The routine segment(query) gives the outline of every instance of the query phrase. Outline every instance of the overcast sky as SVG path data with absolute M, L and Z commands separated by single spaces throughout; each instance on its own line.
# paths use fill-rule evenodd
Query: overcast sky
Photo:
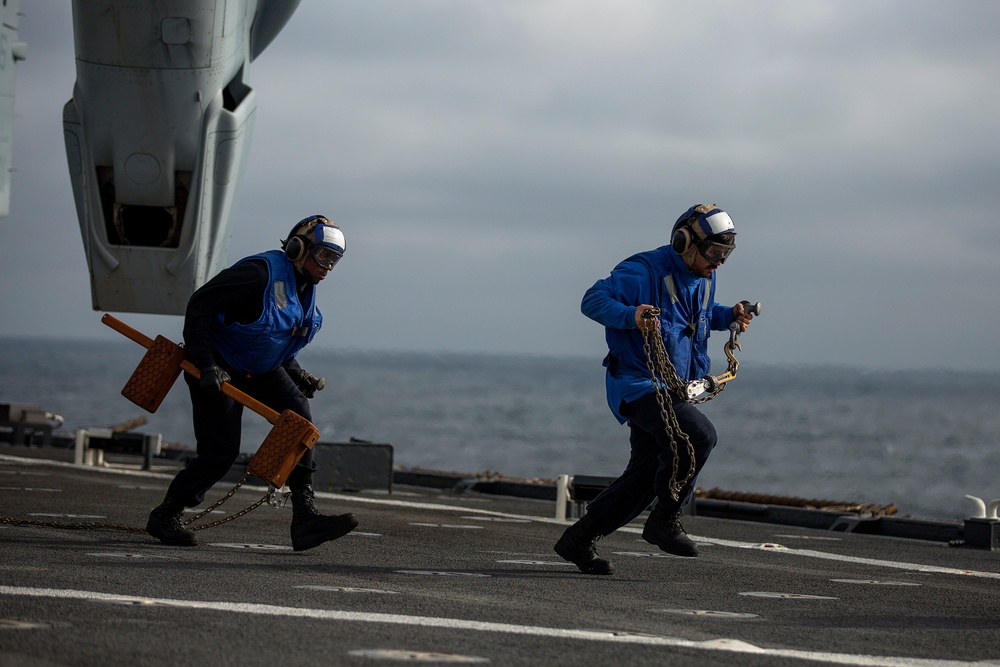
M 765 312 L 743 338 L 742 364 L 838 364 L 876 368 L 934 367 L 1000 370 L 1000 226 L 1000 3 L 991 0 L 826 2 L 782 1 L 400 0 L 304 1 L 285 29 L 249 69 L 259 105 L 248 165 L 235 210 L 229 260 L 274 247 L 297 219 L 318 212 L 341 222 L 349 252 L 320 290 L 326 324 L 315 345 L 350 349 L 604 355 L 603 329 L 578 311 L 583 292 L 625 256 L 667 243 L 672 221 L 694 203 L 715 202 L 732 214 L 739 247 L 718 274 L 720 302 L 761 301 Z M 28 45 L 28 59 L 17 66 L 11 214 L 0 222 L 0 336 L 115 338 L 91 309 L 87 269 L 66 164 L 60 115 L 76 80 L 70 10 L 64 0 L 23 1 L 20 36 Z M 179 338 L 181 317 L 120 315 L 146 332 Z M 710 340 L 712 357 L 723 359 L 721 333 Z

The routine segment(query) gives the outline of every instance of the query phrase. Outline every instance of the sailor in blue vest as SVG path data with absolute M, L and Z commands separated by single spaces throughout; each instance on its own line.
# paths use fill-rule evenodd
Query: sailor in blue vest
M 200 380 L 185 374 L 191 397 L 197 456 L 174 477 L 162 504 L 150 512 L 146 532 L 168 545 L 195 546 L 195 534 L 181 523 L 183 509 L 203 503 L 206 492 L 225 476 L 240 453 L 243 406 L 219 391 L 225 381 L 280 413 L 288 409 L 311 421 L 309 400 L 326 382 L 308 373 L 296 362 L 296 354 L 311 341 L 322 325 L 322 316 L 316 304 L 317 286 L 342 257 L 347 244 L 338 224 L 316 214 L 297 223 L 279 250 L 271 250 L 245 258 L 217 275 L 192 294 L 187 307 L 183 335 L 188 356 L 200 371 Z M 309 549 L 347 534 L 358 525 L 354 515 L 325 516 L 313 506 L 312 475 L 316 468 L 310 448 L 287 479 L 293 506 L 291 541 L 295 551 Z
M 609 354 L 605 358 L 608 405 L 620 423 L 630 426 L 631 457 L 623 473 L 590 503 L 584 516 L 566 530 L 553 549 L 588 574 L 612 574 L 612 564 L 597 555 L 596 541 L 637 518 L 654 500 L 658 501 L 645 523 L 643 539 L 668 553 L 688 557 L 697 556 L 695 544 L 685 533 L 680 521 L 681 507 L 694 488 L 694 477 L 702 469 L 717 440 L 715 428 L 705 415 L 674 393 L 670 401 L 679 425 L 692 444 L 695 455 L 694 476 L 683 485 L 675 497 L 669 486 L 674 479 L 674 452 L 647 364 L 643 327 L 657 327 L 668 356 L 681 380 L 701 379 L 711 370 L 707 347 L 710 329 L 725 330 L 735 320 L 744 332 L 752 316 L 739 304 L 731 307 L 716 303 L 714 274 L 735 248 L 735 231 L 730 215 L 713 204 L 693 206 L 678 218 L 671 231 L 671 244 L 632 256 L 616 266 L 609 277 L 599 281 L 586 292 L 582 302 L 582 313 L 605 326 Z M 685 447 L 677 453 L 677 471 L 690 470 L 690 458 Z M 661 312 L 658 318 L 643 318 L 644 312 L 657 307 Z

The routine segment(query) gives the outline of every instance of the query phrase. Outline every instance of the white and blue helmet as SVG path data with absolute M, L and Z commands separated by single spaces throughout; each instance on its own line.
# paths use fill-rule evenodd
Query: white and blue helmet
M 696 251 L 715 265 L 723 264 L 735 247 L 735 228 L 730 215 L 713 204 L 700 204 L 691 207 L 677 219 L 672 229 L 671 244 L 674 250 L 690 264 Z
M 287 239 L 282 241 L 282 248 L 289 259 L 300 269 L 306 257 L 313 257 L 320 266 L 332 268 L 343 255 L 346 249 L 346 240 L 337 223 L 321 215 L 313 215 L 302 220 L 293 227 Z

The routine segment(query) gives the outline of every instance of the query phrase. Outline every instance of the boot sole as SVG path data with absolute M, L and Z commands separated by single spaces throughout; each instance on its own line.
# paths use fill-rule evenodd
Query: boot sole
M 579 561 L 572 558 L 568 549 L 561 547 L 558 541 L 554 546 L 555 553 L 565 560 L 574 563 L 580 571 L 586 574 L 607 575 L 613 574 L 614 569 L 611 563 L 603 559 L 597 558 L 591 561 Z
M 197 546 L 197 539 L 193 534 L 187 535 L 180 535 L 173 537 L 160 533 L 154 529 L 152 530 L 147 527 L 146 532 L 151 536 L 160 541 L 162 544 L 172 546 Z
M 334 530 L 325 533 L 292 540 L 294 551 L 302 551 L 314 548 L 325 542 L 334 540 L 344 536 L 354 530 L 358 524 L 358 520 L 352 515 L 343 525 Z
M 649 538 L 644 533 L 643 540 L 652 545 L 657 547 L 663 552 L 680 557 L 689 558 L 694 558 L 698 556 L 697 548 L 693 544 L 689 545 L 665 546 L 664 544 Z

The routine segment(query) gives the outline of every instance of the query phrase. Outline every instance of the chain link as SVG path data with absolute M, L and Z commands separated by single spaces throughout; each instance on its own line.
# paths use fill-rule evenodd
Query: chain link
M 146 532 L 144 528 L 123 525 L 119 524 L 95 522 L 80 522 L 72 523 L 24 519 L 20 519 L 5 516 L 0 518 L 0 524 L 16 526 L 32 526 L 63 529 L 92 530 L 112 530 L 129 532 L 144 533 Z
M 60 529 L 83 530 L 112 530 L 139 533 L 145 533 L 147 529 L 140 527 L 128 526 L 120 524 L 95 522 L 63 522 L 22 519 L 6 516 L 0 518 L 0 524 L 16 526 L 34 526 Z M 215 527 L 244 516 L 266 502 L 277 508 L 279 505 L 273 500 L 276 492 L 275 487 L 271 486 L 262 498 L 244 509 L 232 515 L 210 523 L 191 527 L 192 532 Z M 243 476 L 227 494 L 211 506 L 183 522 L 184 527 L 200 519 L 222 505 L 233 496 L 249 477 L 249 470 Z
M 673 454 L 671 477 L 668 485 L 673 500 L 680 501 L 680 491 L 695 476 L 695 453 L 694 448 L 687 434 L 681 428 L 672 405 L 673 399 L 671 392 L 688 402 L 693 404 L 706 402 L 717 395 L 725 385 L 718 387 L 707 395 L 696 399 L 688 399 L 687 394 L 687 382 L 680 378 L 667 353 L 655 319 L 660 313 L 660 309 L 652 308 L 644 311 L 640 316 L 643 320 L 642 333 L 647 366 L 667 438 Z M 682 444 L 688 455 L 689 466 L 682 481 L 679 476 L 679 451 Z
M 235 494 L 249 478 L 250 472 L 246 471 L 241 478 L 233 487 L 230 491 L 211 506 L 184 521 L 182 525 L 188 526 L 214 511 L 235 495 Z M 245 515 L 258 507 L 271 497 L 274 493 L 274 487 L 269 487 L 268 491 L 261 499 L 244 509 L 228 517 L 206 524 L 191 527 L 192 532 L 218 526 Z
M 680 398 L 693 405 L 703 404 L 715 398 L 725 387 L 725 383 L 718 384 L 711 389 L 706 388 L 705 394 L 694 398 L 688 397 L 688 387 L 690 383 L 680 377 L 668 356 L 661 336 L 650 336 L 657 328 L 653 326 L 647 327 L 642 328 L 644 342 L 643 346 L 647 359 L 647 367 L 651 374 L 655 386 L 660 387 L 664 384 Z M 645 310 L 641 317 L 651 323 L 662 313 L 658 307 Z M 732 361 L 730 361 L 730 371 L 734 370 Z M 658 376 L 661 382 L 656 382 Z M 654 361 L 656 366 L 654 370 Z

